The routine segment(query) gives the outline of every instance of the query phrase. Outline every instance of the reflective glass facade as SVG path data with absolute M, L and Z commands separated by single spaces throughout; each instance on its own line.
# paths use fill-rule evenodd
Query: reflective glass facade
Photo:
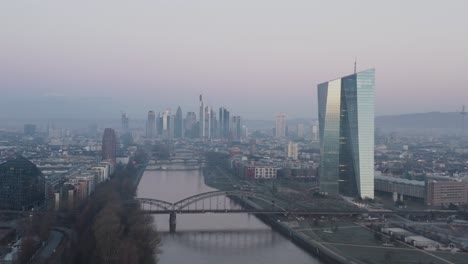
M 320 178 L 320 191 L 332 195 L 342 194 L 350 196 L 356 196 L 374 198 L 374 102 L 375 70 L 371 69 L 318 85 L 318 102 L 321 151 Z

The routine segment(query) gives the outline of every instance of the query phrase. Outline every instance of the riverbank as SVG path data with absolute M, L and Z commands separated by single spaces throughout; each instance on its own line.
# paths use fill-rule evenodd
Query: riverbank
M 135 166 L 136 168 L 136 173 L 135 178 L 133 182 L 133 190 L 136 191 L 146 169 L 148 164 L 148 162 L 147 160 L 145 164 L 139 164 Z
M 373 229 L 369 228 L 373 224 L 361 218 L 343 216 L 339 218 L 326 216 L 318 217 L 271 215 L 257 215 L 256 217 L 294 243 L 322 261 L 328 263 L 393 263 L 396 257 L 403 263 L 464 263 L 468 254 L 460 253 L 428 252 L 400 242 L 392 242 L 389 238 L 381 239 Z M 292 210 L 298 206 L 306 210 L 313 210 L 325 208 L 341 211 L 347 209 L 342 205 L 337 205 L 339 201 L 324 197 L 308 194 L 300 196 L 289 195 L 297 188 L 285 188 L 281 181 L 248 181 L 236 178 L 229 174 L 229 170 L 215 166 L 204 169 L 206 176 L 205 183 L 211 187 L 223 190 L 241 189 L 245 188 L 254 192 L 276 197 L 279 204 L 281 200 L 288 202 L 282 204 Z M 244 198 L 229 197 L 244 207 L 252 209 L 263 209 L 271 204 Z M 295 199 L 287 199 L 291 197 Z
M 346 258 L 330 250 L 316 241 L 311 239 L 289 227 L 286 223 L 281 222 L 280 218 L 270 215 L 256 215 L 256 217 L 276 231 L 310 254 L 317 257 L 323 262 L 333 264 L 344 264 L 351 263 Z M 228 190 L 236 181 L 229 174 L 218 167 L 205 167 L 203 170 L 205 176 L 205 183 L 213 188 L 224 190 Z M 249 200 L 233 196 L 229 198 L 244 207 L 250 209 L 263 209 L 262 206 Z
M 270 215 L 260 214 L 255 216 L 276 231 L 283 235 L 285 237 L 289 239 L 298 246 L 309 253 L 317 257 L 322 261 L 326 263 L 335 264 L 344 264 L 351 263 L 345 259 L 345 258 L 323 246 L 319 242 L 312 240 L 304 235 L 297 232 L 291 228 L 286 224 L 282 222 L 277 218 Z M 239 197 L 228 197 L 233 200 L 242 206 L 248 209 L 263 209 L 262 207 L 252 201 L 245 199 L 237 198 Z
M 169 215 L 154 215 L 154 222 L 162 236 L 162 253 L 160 257 L 160 263 L 186 263 L 201 264 L 212 263 L 235 264 L 241 263 L 246 264 L 269 263 L 273 264 L 294 263 L 324 263 L 304 250 L 259 219 L 251 215 L 245 214 L 215 214 L 202 213 L 198 214 L 183 214 L 177 215 L 177 232 L 171 234 L 169 226 Z M 217 190 L 205 184 L 204 174 L 199 171 L 146 171 L 139 185 L 137 197 L 175 202 L 191 196 Z M 228 199 L 219 199 L 220 207 L 226 201 L 228 206 L 237 206 L 233 200 L 230 203 Z M 211 200 L 212 204 L 217 204 L 216 198 Z

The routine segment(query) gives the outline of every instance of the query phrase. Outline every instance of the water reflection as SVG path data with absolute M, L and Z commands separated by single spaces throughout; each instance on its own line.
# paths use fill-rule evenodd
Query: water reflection
M 279 239 L 280 235 L 270 230 L 231 230 L 229 231 L 213 231 L 191 232 L 193 231 L 175 233 L 172 237 L 176 241 L 182 246 L 202 252 L 207 252 L 211 254 L 231 255 L 240 253 L 238 252 L 254 251 L 266 248 L 270 248 L 275 246 L 286 241 Z
M 267 264 L 294 263 L 320 263 L 320 262 L 274 231 L 252 215 L 246 214 L 178 214 L 177 219 L 177 232 L 173 234 L 168 233 L 169 227 L 169 215 L 155 215 L 154 219 L 158 229 L 161 233 L 163 243 L 160 258 L 160 263 L 180 263 L 203 264 L 217 263 L 230 264 L 253 264 L 263 263 Z M 164 200 L 173 203 L 193 195 L 216 190 L 205 184 L 203 175 L 201 171 L 146 171 L 140 183 L 138 190 L 138 197 Z M 229 205 L 235 206 L 234 202 Z

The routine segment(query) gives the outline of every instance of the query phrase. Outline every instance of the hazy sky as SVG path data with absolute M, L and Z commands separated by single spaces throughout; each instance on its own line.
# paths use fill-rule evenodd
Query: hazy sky
M 174 111 L 180 104 L 184 111 L 195 111 L 198 104 L 198 94 L 203 93 L 206 103 L 215 107 L 225 106 L 248 119 L 273 119 L 276 112 L 283 112 L 290 118 L 303 117 L 307 118 L 316 117 L 316 84 L 353 72 L 354 58 L 358 57 L 358 70 L 376 67 L 376 115 L 415 112 L 438 111 L 455 111 L 468 102 L 468 1 L 431 1 L 403 0 L 384 1 L 242 0 L 169 0 L 133 1 L 101 0 L 85 1 L 41 0 L 19 1 L 0 2 L 0 117 L 119 117 L 121 109 L 134 118 L 144 118 L 149 108 L 160 112 L 170 106 Z

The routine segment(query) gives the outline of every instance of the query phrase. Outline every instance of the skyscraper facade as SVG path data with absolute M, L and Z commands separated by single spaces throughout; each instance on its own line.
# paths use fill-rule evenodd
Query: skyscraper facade
M 117 139 L 114 129 L 110 128 L 105 128 L 102 141 L 102 160 L 107 160 L 112 161 L 115 165 L 116 161 Z
M 304 130 L 304 124 L 300 123 L 302 124 L 298 124 L 296 130 L 298 139 L 299 138 L 304 138 L 305 131 Z
M 210 138 L 219 138 L 218 127 L 218 122 L 216 116 L 216 111 L 212 109 L 211 108 L 210 115 Z
M 180 107 L 181 106 L 179 106 L 176 112 L 176 114 L 174 118 L 174 137 L 177 138 L 182 138 L 184 133 L 183 132 L 183 120 L 182 111 Z
M 204 138 L 211 138 L 211 120 L 210 115 L 211 117 L 211 111 L 209 106 L 207 106 L 205 107 L 204 116 Z
M 156 133 L 156 115 L 154 111 L 149 111 L 146 125 L 146 138 L 154 138 Z
M 321 154 L 320 175 L 320 191 L 332 195 L 342 194 L 350 196 L 359 196 L 363 198 L 374 198 L 374 101 L 375 79 L 375 69 L 370 69 L 318 85 L 318 96 L 319 130 Z
M 297 160 L 298 158 L 298 143 L 289 142 L 288 147 L 287 154 L 289 159 Z
M 171 129 L 172 124 L 171 123 L 171 112 L 168 108 L 168 110 L 164 111 L 161 116 L 162 118 L 162 127 L 161 134 L 163 139 L 170 139 Z
M 230 134 L 230 139 L 236 141 L 237 141 L 241 140 L 242 134 L 242 130 L 241 117 L 239 116 L 233 116 L 231 117 Z
M 187 112 L 184 124 L 185 128 L 185 129 L 184 133 L 186 137 L 194 138 L 198 137 L 198 132 L 196 128 L 196 116 L 195 112 Z
M 205 137 L 205 109 L 202 97 L 202 95 L 200 95 L 199 100 L 199 137 L 200 139 L 204 139 Z
M 122 113 L 121 117 L 121 121 L 122 131 L 123 134 L 128 132 L 129 128 L 129 119 L 126 113 Z
M 224 138 L 225 139 L 229 138 L 230 130 L 230 113 L 226 108 L 222 107 L 219 110 L 219 128 L 220 138 Z
M 286 116 L 282 113 L 280 113 L 276 115 L 276 122 L 275 137 L 280 138 L 285 137 L 286 135 Z

